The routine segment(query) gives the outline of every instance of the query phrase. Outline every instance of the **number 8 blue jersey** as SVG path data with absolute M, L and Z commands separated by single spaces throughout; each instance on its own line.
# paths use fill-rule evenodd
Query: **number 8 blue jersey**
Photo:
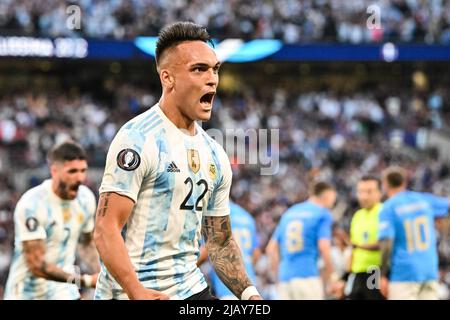
M 323 239 L 331 239 L 331 228 L 333 219 L 329 210 L 310 201 L 306 201 L 295 205 L 288 209 L 283 215 L 272 237 L 272 239 L 278 243 L 280 251 L 279 280 L 283 282 L 296 278 L 316 277 L 320 274 L 317 265 L 319 253 L 318 246 L 318 240 Z

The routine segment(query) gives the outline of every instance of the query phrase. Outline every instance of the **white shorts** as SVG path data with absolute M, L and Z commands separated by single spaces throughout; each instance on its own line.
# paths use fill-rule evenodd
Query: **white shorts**
M 324 295 L 323 284 L 320 277 L 311 277 L 307 278 L 295 278 L 290 280 L 290 281 L 278 283 L 277 288 L 279 298 L 283 300 L 324 300 Z
M 425 282 L 390 282 L 389 285 L 388 299 L 391 300 L 436 300 L 439 298 L 438 289 L 439 286 L 437 281 L 429 281 Z

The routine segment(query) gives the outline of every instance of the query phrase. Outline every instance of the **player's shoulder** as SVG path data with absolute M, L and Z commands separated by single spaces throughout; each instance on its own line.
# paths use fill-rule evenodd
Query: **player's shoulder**
M 21 199 L 28 200 L 38 200 L 46 198 L 47 193 L 48 195 L 49 190 L 48 186 L 50 182 L 50 180 L 45 180 L 40 184 L 29 189 L 22 195 Z
M 48 179 L 40 184 L 29 189 L 22 195 L 17 204 L 15 208 L 25 208 L 30 207 L 35 208 L 39 206 L 42 202 L 47 200 L 48 198 L 49 187 L 48 184 L 50 183 Z
M 353 215 L 352 218 L 352 220 L 356 220 L 367 211 L 365 210 L 367 209 L 361 208 L 357 210 L 356 210 Z
M 124 139 L 139 140 L 151 138 L 156 129 L 160 128 L 163 122 L 163 119 L 159 112 L 157 104 L 144 112 L 136 116 L 128 121 L 121 127 L 116 135 L 116 139 Z
M 249 212 L 239 205 L 233 202 L 230 202 L 230 211 L 232 215 L 237 217 L 243 221 L 244 222 L 249 222 L 253 221 L 253 217 Z
M 95 201 L 95 196 L 93 191 L 88 187 L 84 185 L 80 185 L 78 192 L 78 197 L 83 198 L 87 198 L 90 200 L 94 199 Z
M 217 155 L 222 159 L 220 160 L 225 160 L 229 162 L 229 159 L 223 146 L 210 136 L 208 134 L 201 126 L 197 125 L 197 130 L 199 130 L 199 133 L 203 138 L 208 147 L 212 150 L 210 151 L 218 154 Z

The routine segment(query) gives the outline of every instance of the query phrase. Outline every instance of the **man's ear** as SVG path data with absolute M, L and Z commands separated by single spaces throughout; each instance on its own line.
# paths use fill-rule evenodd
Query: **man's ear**
M 168 69 L 161 69 L 160 72 L 160 79 L 163 86 L 164 87 L 171 89 L 173 88 L 174 84 L 174 79 L 171 73 Z
M 52 178 L 57 176 L 59 168 L 59 166 L 55 163 L 54 163 L 50 165 L 50 173 Z

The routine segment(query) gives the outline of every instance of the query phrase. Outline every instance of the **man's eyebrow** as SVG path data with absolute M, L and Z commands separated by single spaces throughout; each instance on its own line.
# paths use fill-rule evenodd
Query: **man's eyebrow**
M 210 65 L 208 63 L 198 62 L 199 63 L 195 63 L 190 66 L 191 68 L 198 67 L 208 67 L 209 69 Z M 221 63 L 219 62 L 217 62 L 213 67 L 213 68 L 217 68 L 220 67 Z

